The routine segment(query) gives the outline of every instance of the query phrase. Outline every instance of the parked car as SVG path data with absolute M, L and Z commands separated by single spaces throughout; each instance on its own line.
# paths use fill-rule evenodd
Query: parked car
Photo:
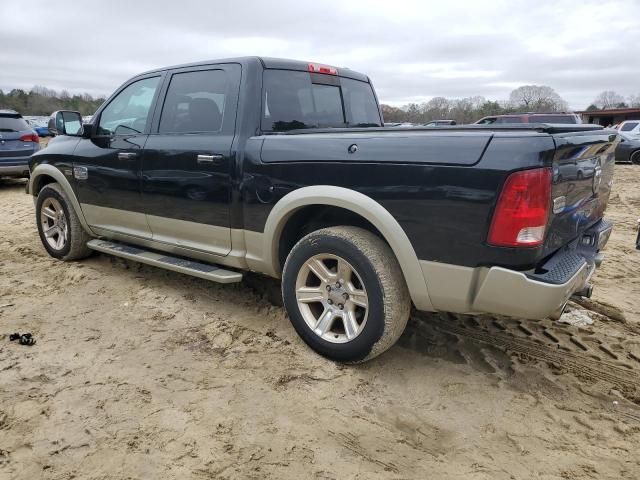
M 34 131 L 35 130 L 39 137 L 45 137 L 49 136 L 48 123 L 48 118 L 40 117 L 29 117 L 31 118 L 24 118 Z
M 352 70 L 290 60 L 250 57 L 169 67 L 140 74 L 123 84 L 94 114 L 92 123 L 82 125 L 79 112 L 55 112 L 48 127 L 59 137 L 32 157 L 28 193 L 36 197 L 37 230 L 48 254 L 62 260 L 80 260 L 94 250 L 223 283 L 239 282 L 247 269 L 281 279 L 284 303 L 294 329 L 316 352 L 338 361 L 353 362 L 373 358 L 394 344 L 405 328 L 412 305 L 423 311 L 482 312 L 531 318 L 559 317 L 571 294 L 590 296 L 590 278 L 600 260 L 612 226 L 603 217 L 612 184 L 615 132 L 591 125 L 472 126 L 443 128 L 384 128 L 376 96 L 368 77 Z M 581 174 L 571 173 L 583 159 L 594 166 Z M 562 179 L 554 175 L 561 167 L 566 174 Z
M 616 126 L 617 130 L 624 133 L 628 135 L 640 135 L 640 120 L 628 120 L 623 122 Z
M 423 125 L 427 127 L 450 126 L 455 125 L 458 123 L 454 120 L 433 120 Z
M 0 177 L 29 177 L 29 169 L 28 162 L 31 155 L 39 150 L 39 138 L 37 134 L 18 112 L 11 110 L 0 110 Z
M 570 124 L 581 124 L 582 122 L 580 116 L 574 113 L 563 113 L 521 113 L 504 115 L 486 116 L 475 122 L 475 124 L 480 124 L 484 125 L 489 124 L 503 124 L 526 123 Z
M 640 135 L 631 135 L 623 131 L 619 132 L 620 140 L 615 150 L 615 163 L 625 163 L 640 164 Z
M 399 127 L 415 127 L 416 125 L 412 123 L 406 122 L 402 123 L 392 122 L 385 122 L 383 126 L 386 127 L 390 127 L 394 128 Z

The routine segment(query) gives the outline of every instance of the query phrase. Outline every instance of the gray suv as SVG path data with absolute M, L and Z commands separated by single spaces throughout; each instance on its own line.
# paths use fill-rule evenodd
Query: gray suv
M 17 112 L 12 110 L 0 110 L 0 177 L 4 176 L 13 177 L 29 177 L 29 169 L 28 162 L 31 155 L 40 149 L 39 144 L 39 138 L 37 134 L 21 115 Z

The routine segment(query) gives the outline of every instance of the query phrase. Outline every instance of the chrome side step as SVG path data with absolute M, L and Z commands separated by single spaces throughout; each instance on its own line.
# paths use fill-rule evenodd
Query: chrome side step
M 130 245 L 97 239 L 93 239 L 86 244 L 90 249 L 150 265 L 185 274 L 220 283 L 233 283 L 240 282 L 242 278 L 242 273 L 224 269 L 216 265 L 198 262 L 151 251 L 146 250 Z

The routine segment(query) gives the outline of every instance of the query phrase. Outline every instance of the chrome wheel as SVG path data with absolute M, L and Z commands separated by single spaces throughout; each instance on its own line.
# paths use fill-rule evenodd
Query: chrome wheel
M 330 254 L 320 254 L 310 258 L 304 263 L 297 276 L 296 285 L 296 296 L 297 304 L 303 318 L 312 331 L 324 340 L 334 343 L 345 343 L 353 340 L 361 333 L 366 323 L 368 310 L 368 299 L 366 290 L 360 276 L 350 263 L 338 256 Z
M 42 203 L 40 214 L 40 220 L 44 237 L 50 247 L 56 250 L 62 250 L 66 245 L 69 237 L 68 224 L 62 205 L 56 198 L 51 197 L 47 197 Z

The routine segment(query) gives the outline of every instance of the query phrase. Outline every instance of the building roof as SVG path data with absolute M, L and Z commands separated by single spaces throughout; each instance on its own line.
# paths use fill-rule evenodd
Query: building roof
M 614 108 L 616 109 L 593 110 L 578 111 L 574 112 L 579 114 L 600 115 L 613 115 L 628 114 L 632 114 L 636 113 L 640 114 L 640 108 Z

